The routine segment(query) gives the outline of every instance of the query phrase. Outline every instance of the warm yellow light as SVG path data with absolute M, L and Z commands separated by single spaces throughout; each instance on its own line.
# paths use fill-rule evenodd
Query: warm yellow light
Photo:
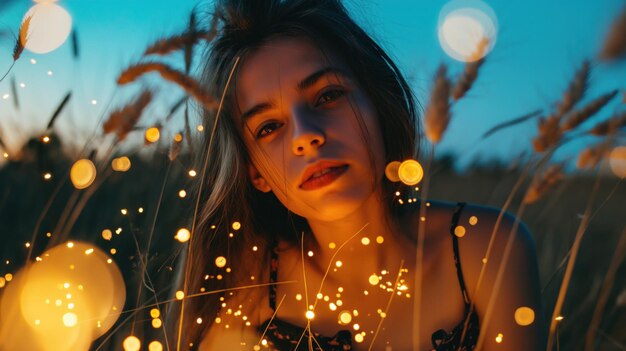
M 307 254 L 309 257 L 313 257 L 314 254 L 313 251 L 308 251 Z
M 182 243 L 187 242 L 190 238 L 191 234 L 189 230 L 185 228 L 180 228 L 175 236 L 175 239 Z
M 362 245 L 369 245 L 370 243 L 370 239 L 367 237 L 363 237 L 361 240 Z
M 42 140 L 44 143 L 48 143 L 50 141 L 50 137 L 46 135 L 47 136 L 44 136 L 43 135 Z
M 339 260 L 335 262 L 336 267 L 342 267 L 343 264 L 342 261 Z
M 141 342 L 140 341 L 137 337 L 133 336 L 128 336 L 128 337 L 124 339 L 123 344 L 124 351 L 139 351 L 141 346 Z
M 534 310 L 528 307 L 520 307 L 516 309 L 514 316 L 516 323 L 521 326 L 525 326 L 529 325 L 533 323 L 535 317 Z
M 622 179 L 626 178 L 626 146 L 620 146 L 614 148 L 609 155 L 609 164 L 611 169 L 616 176 Z
M 388 164 L 387 165 L 385 169 L 385 174 L 388 179 L 393 182 L 397 182 L 401 180 L 400 179 L 398 171 L 401 164 L 399 161 L 393 161 Z
M 422 166 L 415 160 L 409 159 L 401 163 L 398 169 L 398 174 L 400 179 L 404 184 L 409 185 L 414 185 L 418 183 L 422 180 L 424 174 Z
M 158 141 L 160 137 L 160 133 L 159 128 L 155 127 L 151 127 L 146 130 L 145 134 L 145 138 L 146 142 L 151 143 L 157 142 Z
M 157 341 L 152 341 L 148 346 L 148 350 L 151 351 L 161 351 L 163 350 L 163 346 L 162 346 L 161 342 Z
M 26 42 L 21 44 L 29 50 L 35 53 L 41 54 L 51 52 L 63 44 L 69 35 L 72 27 L 72 19 L 69 13 L 59 5 L 47 2 L 49 3 L 34 4 L 24 16 L 24 20 L 30 17 L 30 23 L 28 27 L 28 31 L 25 36 Z
M 91 160 L 87 159 L 80 159 L 73 164 L 70 171 L 70 179 L 72 183 L 76 189 L 84 189 L 88 187 L 93 183 L 96 178 L 96 168 L 94 164 Z
M 4 277 L 4 279 L 8 282 L 12 281 L 13 277 L 13 274 L 11 273 L 6 273 Z
M 182 134 L 178 133 L 176 135 L 175 133 L 174 140 L 174 141 L 179 142 L 180 142 L 184 139 L 183 138 Z
M 196 320 L 197 325 L 198 324 L 202 324 L 202 320 L 203 322 L 202 318 L 198 317 Z
M 240 222 L 234 221 L 236 222 L 233 222 L 232 227 L 234 230 L 238 230 L 242 227 L 241 226 Z
M 196 171 L 192 169 L 192 171 L 191 169 L 188 173 L 190 177 L 194 177 L 198 174 L 197 173 Z
M 378 276 L 376 274 L 372 274 L 368 279 L 370 284 L 376 286 L 374 285 L 378 285 L 380 280 Z
M 315 315 L 315 313 L 311 310 L 307 310 L 306 314 L 305 312 L 305 317 L 309 320 L 310 320 L 314 319 Z
M 355 341 L 358 343 L 362 343 L 364 341 L 364 337 L 363 335 L 359 333 L 354 336 Z
M 560 321 L 564 319 L 564 317 L 562 316 L 558 316 L 554 318 L 556 319 L 554 320 Z
M 52 174 L 50 172 L 46 172 L 45 174 L 44 172 L 43 178 L 46 180 L 50 180 L 52 178 Z
M 334 242 L 330 242 L 328 245 L 328 246 L 330 249 L 334 249 L 336 248 L 336 244 Z
M 104 229 L 102 232 L 102 238 L 105 240 L 111 240 L 112 236 L 112 234 L 111 230 L 107 229 Z
M 198 125 L 197 128 L 198 131 L 201 132 L 205 129 L 204 128 L 202 125 Z
M 179 197 L 181 198 L 185 198 L 187 194 L 185 190 L 180 190 L 178 194 Z
M 223 268 L 226 264 L 227 261 L 225 257 L 223 256 L 218 256 L 215 260 L 215 265 L 220 268 Z
M 382 236 L 377 236 L 376 241 L 378 244 L 382 244 L 384 241 L 384 237 Z
M 478 221 L 478 218 L 475 216 L 471 216 L 469 219 L 469 224 L 472 225 L 476 225 Z
M 160 318 L 154 318 L 151 323 L 152 327 L 156 329 L 160 328 L 162 326 L 162 322 Z
M 72 327 L 76 326 L 77 322 L 78 322 L 76 314 L 68 312 L 69 313 L 65 313 L 62 318 L 63 320 L 63 324 L 67 327 Z
M 454 234 L 458 237 L 463 237 L 466 233 L 466 231 L 464 227 L 462 226 L 456 226 L 454 230 Z
M 184 299 L 185 295 L 184 292 L 179 290 L 175 294 L 176 299 L 180 300 Z
M 352 320 L 352 315 L 350 312 L 346 311 L 343 311 L 339 313 L 339 324 L 341 325 L 345 325 L 349 324 Z
M 154 308 L 150 310 L 150 316 L 153 318 L 158 318 L 160 316 L 160 312 L 159 309 Z
M 498 334 L 495 339 L 496 343 L 501 343 L 503 340 L 503 335 L 502 333 L 498 333 Z
M 131 166 L 131 162 L 129 158 L 125 156 L 121 156 L 123 157 L 116 158 L 112 160 L 112 169 L 115 171 L 121 172 L 125 172 L 129 170 Z
M 0 278 L 0 288 L 3 288 L 6 284 L 6 282 L 5 278 L 1 277 Z

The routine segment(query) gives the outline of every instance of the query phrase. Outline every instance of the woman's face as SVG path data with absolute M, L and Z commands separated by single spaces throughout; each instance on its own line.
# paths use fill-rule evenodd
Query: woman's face
M 279 38 L 270 41 L 250 55 L 240 68 L 236 81 L 236 99 L 239 110 L 236 120 L 242 125 L 245 141 L 252 163 L 249 168 L 251 180 L 256 188 L 262 191 L 272 191 L 289 210 L 310 220 L 330 221 L 342 219 L 357 210 L 378 189 L 384 170 L 384 149 L 377 116 L 374 108 L 346 65 L 328 52 L 326 56 L 306 39 Z

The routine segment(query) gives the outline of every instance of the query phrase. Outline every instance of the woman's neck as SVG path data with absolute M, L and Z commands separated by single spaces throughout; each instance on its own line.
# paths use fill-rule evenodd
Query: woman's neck
M 396 266 L 401 259 L 409 260 L 414 252 L 414 247 L 410 239 L 410 233 L 406 232 L 412 230 L 411 226 L 407 226 L 394 216 L 378 192 L 373 192 L 360 208 L 342 219 L 330 222 L 307 220 L 318 247 L 312 251 L 320 268 L 326 268 L 327 264 L 335 265 L 337 260 L 347 256 L 352 260 L 356 257 L 362 257 L 358 264 L 365 265 L 363 269 L 376 270 L 382 267 Z M 334 262 L 330 261 L 334 258 Z

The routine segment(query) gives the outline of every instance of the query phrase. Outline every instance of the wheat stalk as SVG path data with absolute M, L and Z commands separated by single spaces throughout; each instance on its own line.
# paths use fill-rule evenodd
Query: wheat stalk
M 564 178 L 563 171 L 563 166 L 559 164 L 555 165 L 552 165 L 543 175 L 540 179 L 534 181 L 529 188 L 523 200 L 523 203 L 528 204 L 534 203 L 538 200 L 550 190 L 552 189 L 555 184 L 559 181 Z
M 140 118 L 144 109 L 152 101 L 152 92 L 148 90 L 144 90 L 139 96 L 120 109 L 117 110 L 111 113 L 107 121 L 103 125 L 103 130 L 104 134 L 115 132 L 119 141 L 124 140 L 129 132 L 132 130 Z
M 439 142 L 448 125 L 450 118 L 450 106 L 449 102 L 450 86 L 450 82 L 446 75 L 447 69 L 445 64 L 441 64 L 436 73 L 434 86 L 430 96 L 430 100 L 425 112 L 425 133 L 428 139 L 434 144 Z
M 602 95 L 589 103 L 579 110 L 575 111 L 569 115 L 563 123 L 561 127 L 561 132 L 565 132 L 575 128 L 596 113 L 601 109 L 617 95 L 618 91 L 614 90 L 612 92 Z
M 574 106 L 583 96 L 588 86 L 588 82 L 590 67 L 589 61 L 585 60 L 582 65 L 576 73 L 573 79 L 565 93 L 561 102 L 558 106 L 558 110 L 557 114 L 561 116 L 570 111 Z
M 127 84 L 133 82 L 143 75 L 150 72 L 158 72 L 163 78 L 180 86 L 184 91 L 195 99 L 208 109 L 213 109 L 217 108 L 217 103 L 208 93 L 204 91 L 196 80 L 189 76 L 165 64 L 154 62 L 150 62 L 148 63 L 141 63 L 130 66 L 121 74 L 117 81 L 121 85 Z
M 603 46 L 599 54 L 599 58 L 607 61 L 616 59 L 626 54 L 626 7 L 613 24 L 606 38 Z
M 589 131 L 590 134 L 598 136 L 601 136 L 613 134 L 617 132 L 619 128 L 626 126 L 626 112 L 622 112 L 621 114 L 618 114 L 606 121 L 601 122 L 597 124 Z
M 539 152 L 543 152 L 553 145 L 557 143 L 560 139 L 562 135 L 559 127 L 560 117 L 557 115 L 551 115 L 546 118 L 539 118 L 538 130 L 539 132 L 537 136 L 532 142 L 535 151 Z
M 451 95 L 453 100 L 458 100 L 464 96 L 471 88 L 478 76 L 478 71 L 484 62 L 484 56 L 490 40 L 484 36 L 479 42 L 476 51 L 468 58 L 468 62 L 466 63 L 464 71 L 455 84 Z

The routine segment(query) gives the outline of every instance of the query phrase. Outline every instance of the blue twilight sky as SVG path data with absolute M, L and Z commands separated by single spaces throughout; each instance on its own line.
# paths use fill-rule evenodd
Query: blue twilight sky
M 484 159 L 494 157 L 510 159 L 530 148 L 530 138 L 536 134 L 536 124 L 534 120 L 503 131 L 485 140 L 480 140 L 481 134 L 498 123 L 540 108 L 548 108 L 558 100 L 583 59 L 595 57 L 614 18 L 626 5 L 623 0 L 535 0 L 515 1 L 486 1 L 496 13 L 499 27 L 496 45 L 482 68 L 476 86 L 453 110 L 454 116 L 438 152 L 454 152 L 463 164 L 479 157 Z M 81 55 L 79 60 L 73 60 L 69 40 L 54 52 L 42 55 L 25 52 L 11 72 L 25 88 L 18 88 L 21 107 L 16 111 L 11 99 L 0 99 L 0 131 L 7 142 L 17 144 L 29 133 L 42 132 L 52 112 L 67 91 L 72 90 L 73 96 L 68 109 L 58 120 L 57 130 L 72 137 L 77 147 L 82 141 L 75 135 L 85 135 L 94 129 L 107 111 L 127 100 L 136 87 L 115 88 L 115 79 L 124 66 L 136 62 L 147 45 L 158 38 L 183 29 L 191 9 L 198 3 L 194 0 L 60 0 L 60 4 L 72 15 L 74 27 L 78 33 Z M 347 0 L 346 4 L 356 18 L 396 59 L 414 88 L 418 99 L 425 105 L 435 69 L 442 62 L 449 64 L 449 72 L 455 74 L 462 71 L 464 65 L 447 57 L 439 45 L 437 27 L 439 12 L 448 0 Z M 610 65 L 595 62 L 587 100 L 615 88 L 626 89 L 626 59 Z M 22 0 L 0 9 L 0 31 L 17 31 L 23 15 L 34 2 Z M 160 106 L 150 109 L 142 125 L 157 120 L 169 103 L 177 99 L 181 92 L 174 88 L 159 93 Z M 4 72 L 12 61 L 13 39 L 3 35 L 0 39 L 0 71 Z M 595 120 L 606 118 L 618 107 L 620 99 L 616 99 Z M 567 157 L 583 146 L 582 141 L 563 150 L 561 157 Z M 8 77 L 0 85 L 0 96 L 11 92 Z

